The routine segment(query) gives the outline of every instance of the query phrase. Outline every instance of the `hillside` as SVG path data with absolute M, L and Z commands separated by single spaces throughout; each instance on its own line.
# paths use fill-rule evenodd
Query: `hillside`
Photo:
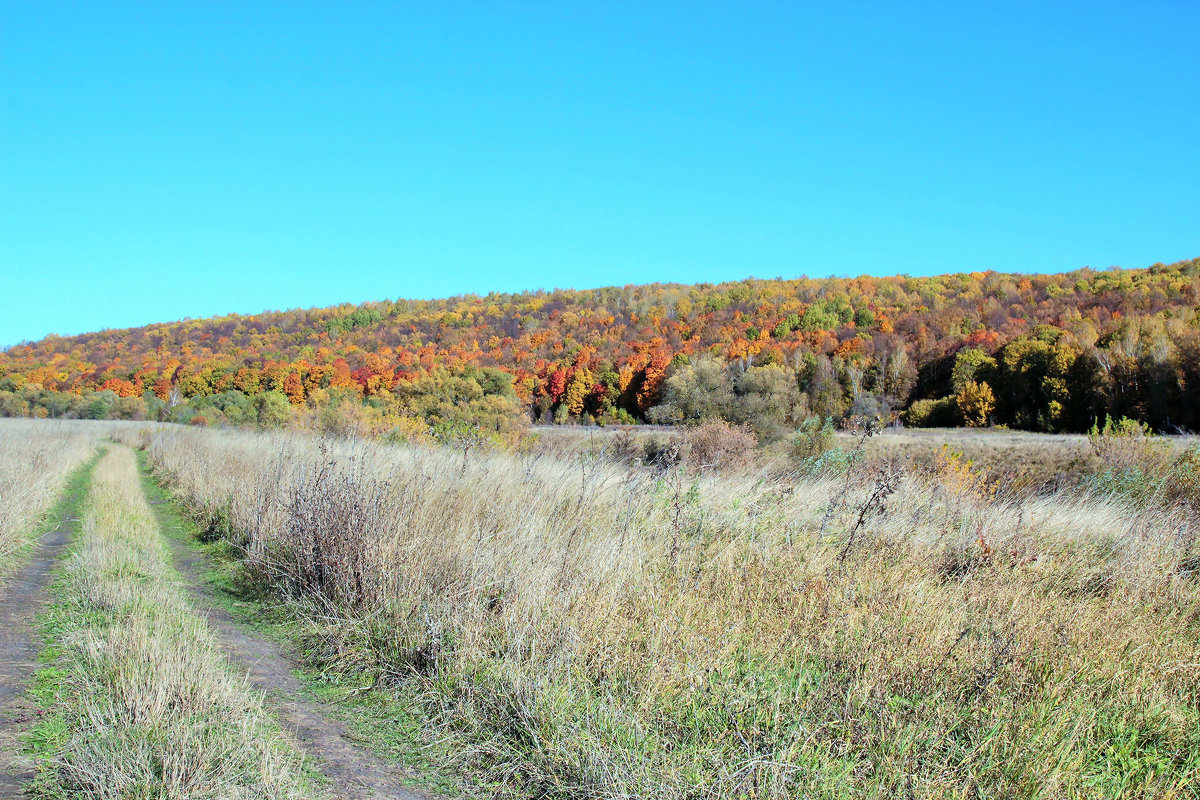
M 47 399 L 53 393 L 144 399 L 150 416 L 220 395 L 235 405 L 275 392 L 304 409 L 359 397 L 378 413 L 453 418 L 455 408 L 509 414 L 508 404 L 533 418 L 558 421 L 650 419 L 672 423 L 711 414 L 754 424 L 760 435 L 810 415 L 835 416 L 904 410 L 910 424 L 1003 424 L 1035 430 L 1081 430 L 1106 413 L 1139 418 L 1160 429 L 1200 429 L 1200 259 L 1140 269 L 1081 270 L 1053 275 L 982 273 L 913 277 L 748 280 L 714 285 L 649 285 L 456 297 L 430 301 L 403 300 L 190 320 L 46 339 L 0 351 L 0 414 L 80 415 L 80 399 Z M 128 415 L 143 413 L 136 403 L 126 403 Z

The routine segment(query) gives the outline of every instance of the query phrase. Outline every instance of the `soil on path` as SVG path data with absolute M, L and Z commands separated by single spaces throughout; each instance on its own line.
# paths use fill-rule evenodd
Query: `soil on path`
M 294 665 L 275 642 L 256 636 L 242 628 L 228 611 L 220 607 L 204 580 L 206 557 L 175 537 L 167 537 L 173 552 L 175 566 L 185 576 L 197 610 L 206 615 L 232 662 L 247 670 L 251 685 L 268 696 L 268 704 L 325 776 L 330 779 L 333 796 L 347 800 L 366 798 L 394 798 L 398 800 L 431 800 L 431 796 L 404 787 L 404 781 L 413 777 L 402 768 L 386 761 L 350 741 L 343 725 L 322 712 L 320 705 L 306 700 L 303 683 L 291 673 Z
M 22 748 L 19 736 L 26 730 L 37 713 L 37 706 L 27 694 L 28 685 L 38 666 L 39 637 L 34 626 L 35 618 L 46 602 L 45 590 L 62 551 L 70 538 L 73 516 L 61 519 L 55 530 L 42 536 L 27 559 L 8 579 L 0 583 L 0 799 L 23 797 L 22 788 L 35 777 L 33 761 L 21 755 Z M 65 499 L 72 502 L 77 497 L 73 495 Z

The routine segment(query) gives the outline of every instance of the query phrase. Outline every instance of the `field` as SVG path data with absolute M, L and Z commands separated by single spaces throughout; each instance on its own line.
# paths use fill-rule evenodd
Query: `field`
M 1063 488 L 1077 488 L 1108 468 L 1084 434 L 1048 434 L 998 429 L 935 429 L 886 427 L 862 444 L 863 459 L 876 462 L 899 458 L 905 461 L 910 469 L 932 466 L 943 446 L 958 454 L 997 485 L 998 492 L 1004 496 L 1023 497 L 1051 492 Z M 582 453 L 610 456 L 623 436 L 644 447 L 657 441 L 663 443 L 683 434 L 666 426 L 536 426 L 526 449 L 529 453 L 555 457 L 577 457 Z M 754 458 L 761 470 L 784 478 L 796 468 L 784 442 L 760 449 Z M 1155 436 L 1157 446 L 1175 456 L 1200 441 L 1200 436 Z M 858 437 L 852 432 L 834 432 L 835 445 L 846 450 L 854 450 Z
M 516 450 L 389 444 L 306 435 L 129 423 L 104 427 L 56 466 L 43 464 L 9 485 L 42 481 L 43 509 L 101 438 L 110 437 L 87 491 L 40 629 L 49 646 L 35 682 L 47 719 L 26 740 L 48 797 L 360 796 L 342 773 L 357 770 L 397 797 L 412 780 L 437 793 L 521 797 L 1189 797 L 1200 783 L 1200 583 L 1195 448 L 1187 441 L 932 432 L 833 436 L 832 449 L 804 462 L 782 448 L 714 468 L 703 459 L 632 460 L 619 432 L 547 436 Z M 65 435 L 48 422 L 4 430 L 6 452 L 34 452 L 39 438 Z M 253 666 L 248 650 L 262 663 L 300 669 L 295 688 Z M 354 741 L 354 747 L 314 746 L 307 724 Z M 7 529 L 26 532 L 37 522 L 8 512 Z M 173 784 L 153 764 L 176 764 Z

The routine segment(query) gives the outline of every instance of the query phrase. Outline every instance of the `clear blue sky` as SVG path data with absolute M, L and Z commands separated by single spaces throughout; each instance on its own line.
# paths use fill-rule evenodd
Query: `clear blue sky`
M 500 290 L 780 276 L 977 270 L 1056 271 L 1084 266 L 1141 266 L 1200 254 L 1200 2 L 1109 3 L 584 3 L 0 2 L 0 26 L 0 343 L 219 313 Z

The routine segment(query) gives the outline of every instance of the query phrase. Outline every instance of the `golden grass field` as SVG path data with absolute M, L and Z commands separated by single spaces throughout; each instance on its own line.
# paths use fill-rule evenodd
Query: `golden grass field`
M 1194 506 L 1108 491 L 1100 484 L 1004 493 L 985 469 L 937 448 L 916 467 L 884 452 L 843 474 L 811 474 L 765 466 L 732 472 L 630 467 L 583 448 L 515 454 L 162 426 L 115 435 L 145 448 L 154 471 L 215 536 L 234 544 L 254 585 L 291 600 L 310 662 L 332 677 L 351 676 L 425 721 L 422 736 L 464 774 L 502 783 L 518 797 L 1191 797 L 1200 781 L 1200 557 Z M 894 445 L 881 436 L 868 445 L 886 450 Z

